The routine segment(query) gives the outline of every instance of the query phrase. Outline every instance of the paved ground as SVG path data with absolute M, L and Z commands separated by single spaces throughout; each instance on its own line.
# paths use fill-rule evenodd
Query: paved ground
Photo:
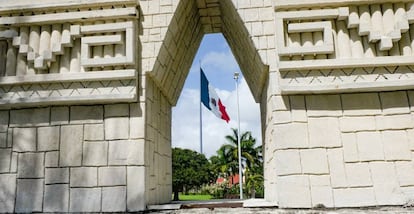
M 150 210 L 145 213 L 177 214 L 222 214 L 226 213 L 249 214 L 322 214 L 395 214 L 414 214 L 414 206 L 407 207 L 397 206 L 378 207 L 358 208 L 326 209 L 278 209 L 275 204 L 272 204 L 263 200 L 254 199 L 252 200 L 225 200 L 197 201 L 177 202 L 170 204 L 163 205 L 149 206 Z

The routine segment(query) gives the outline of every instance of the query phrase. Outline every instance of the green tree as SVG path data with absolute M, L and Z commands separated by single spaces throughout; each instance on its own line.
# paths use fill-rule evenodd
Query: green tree
M 188 149 L 174 148 L 172 150 L 172 176 L 173 184 L 174 200 L 179 200 L 178 193 L 183 191 L 184 189 L 188 190 L 193 188 L 197 188 L 204 184 L 210 183 L 211 177 L 209 172 L 210 166 L 209 162 L 204 155 Z

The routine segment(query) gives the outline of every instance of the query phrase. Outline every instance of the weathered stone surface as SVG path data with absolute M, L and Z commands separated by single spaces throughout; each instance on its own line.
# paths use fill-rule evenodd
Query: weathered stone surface
M 397 175 L 400 186 L 410 186 L 414 185 L 414 163 L 411 161 L 396 161 L 395 164 Z
M 13 151 L 21 152 L 36 151 L 36 128 L 14 128 L 13 131 Z
M 362 161 L 384 160 L 384 153 L 382 140 L 380 132 L 359 132 L 355 135 L 357 135 L 357 146 L 358 150 L 359 158 Z
M 68 124 L 69 122 L 69 107 L 52 107 L 51 110 L 51 124 L 54 125 Z
M 354 133 L 342 133 L 341 136 L 343 146 L 344 160 L 346 162 L 357 162 L 359 161 L 357 143 L 356 134 Z
M 86 166 L 103 166 L 108 164 L 108 142 L 104 141 L 99 141 L 97 142 L 85 142 L 83 148 L 83 165 Z
M 345 166 L 346 175 L 349 187 L 365 187 L 372 186 L 372 183 L 370 171 L 368 163 L 346 163 Z
M 312 206 L 311 200 L 311 196 L 309 180 L 308 176 L 304 175 L 293 175 L 289 176 L 277 177 L 277 186 L 279 202 L 279 207 L 288 207 L 295 208 L 293 207 L 304 208 L 308 208 Z
M 327 174 L 329 173 L 327 156 L 326 151 L 326 149 L 309 149 L 305 150 L 301 150 L 300 153 L 300 159 L 302 167 L 302 172 L 306 174 Z
M 130 130 L 130 138 L 133 139 L 144 138 L 145 136 L 145 120 L 143 110 L 145 110 L 145 105 L 141 103 L 139 104 L 130 104 L 130 122 L 129 126 Z
M 145 145 L 143 140 L 125 141 L 120 140 L 122 141 L 110 141 L 109 144 L 109 154 L 108 161 L 109 165 L 144 165 L 144 160 L 145 154 L 144 156 L 145 149 L 144 145 Z
M 50 108 L 34 108 L 30 109 L 10 110 L 10 126 L 13 127 L 20 126 L 18 127 L 25 126 L 41 126 L 48 125 L 50 120 Z
M 328 149 L 327 151 L 328 157 L 329 167 L 331 178 L 332 187 L 337 188 L 341 187 L 345 187 L 349 186 L 347 184 L 346 175 L 343 156 L 342 149 L 337 148 L 339 149 Z
M 40 178 L 44 177 L 44 153 L 20 153 L 18 157 L 18 178 Z
M 311 117 L 314 116 L 341 116 L 342 114 L 341 102 L 340 97 L 339 95 L 308 95 L 310 96 L 306 96 L 307 115 Z
M 376 116 L 376 126 L 378 130 L 391 130 L 408 129 L 413 128 L 414 124 L 411 115 L 407 114 L 403 115 L 396 115 L 380 116 Z
M 334 201 L 335 206 L 338 207 L 354 207 L 367 206 L 371 206 L 376 203 L 374 190 L 371 186 L 370 188 L 359 188 L 337 189 L 333 189 Z
M 98 185 L 101 186 L 111 186 L 126 185 L 126 168 L 124 167 L 100 167 L 98 171 L 98 178 L 99 176 Z
M 118 187 L 106 187 L 102 188 L 102 212 L 125 212 L 126 210 L 126 199 L 125 201 L 126 195 L 126 187 L 124 186 L 120 186 Z
M 141 166 L 128 166 L 127 169 L 127 211 L 130 212 L 137 211 L 141 211 L 145 210 L 146 206 L 145 200 L 145 188 L 146 190 L 145 183 L 145 175 L 146 177 L 145 171 L 145 167 Z
M 7 130 L 9 122 L 9 111 L 0 111 L 0 132 L 7 132 Z
M 357 94 L 345 94 L 341 95 L 344 114 L 345 115 L 376 115 L 381 114 L 381 109 L 379 97 L 377 93 L 361 93 Z
M 5 212 L 10 213 L 14 212 L 15 199 L 16 195 L 16 175 L 14 174 L 0 174 L 0 182 L 1 186 L 0 191 L 0 208 L 1 212 Z
M 377 201 L 378 205 L 400 205 L 405 203 L 403 194 L 399 188 L 399 184 L 397 178 L 397 176 L 394 163 L 390 162 L 371 162 L 369 163 L 372 179 L 374 186 L 375 197 Z
M 105 118 L 105 139 L 108 140 L 127 139 L 129 138 L 129 118 L 127 117 L 117 117 L 113 118 Z
M 309 143 L 310 147 L 322 147 L 327 148 L 338 147 L 342 146 L 340 135 L 339 127 L 339 123 L 337 118 L 309 118 L 308 122 L 309 130 Z
M 67 126 L 62 126 L 61 129 L 61 134 L 60 155 L 59 162 L 60 166 L 79 166 L 81 165 L 82 153 L 83 131 L 83 126 L 81 125 L 69 125 Z
M 307 114 L 305 102 L 305 97 L 303 96 L 290 96 L 291 113 L 292 121 L 295 122 L 307 122 Z
M 411 160 L 412 158 L 408 143 L 406 132 L 402 130 L 398 131 L 383 131 L 382 134 L 384 149 L 385 159 L 388 160 Z
M 292 150 L 281 150 L 277 151 L 274 153 L 275 163 L 275 170 L 277 175 L 281 175 L 300 174 L 302 171 L 301 162 L 299 152 L 300 151 L 291 149 Z
M 52 126 L 50 127 L 39 127 L 37 130 L 38 151 L 47 151 L 58 150 L 59 148 L 60 126 Z
M 45 184 L 56 184 L 69 183 L 69 168 L 46 168 L 45 171 Z
M 290 110 L 290 101 L 288 96 L 277 96 L 275 95 L 270 97 L 270 101 L 272 105 L 272 109 L 268 109 L 268 110 L 273 111 L 286 111 Z
M 17 173 L 18 165 L 18 153 L 16 152 L 12 152 L 11 159 L 10 168 L 10 172 L 15 173 Z
M 11 128 L 9 128 L 7 132 L 7 147 L 13 147 L 13 129 Z
M 70 171 L 70 186 L 73 187 L 92 187 L 97 186 L 97 180 L 98 182 L 97 175 L 97 171 L 98 171 L 96 167 L 80 167 L 78 168 L 71 168 Z
M 7 132 L 3 133 L 0 133 L 0 148 L 7 148 Z
M 18 179 L 17 182 L 17 192 L 15 212 L 41 212 L 42 210 L 43 198 L 43 179 Z
M 408 99 L 407 92 L 405 91 L 398 91 L 396 92 L 384 92 L 380 93 L 381 102 L 384 114 L 397 114 L 408 113 L 410 112 Z
M 68 212 L 69 210 L 69 185 L 67 184 L 59 184 L 55 185 L 45 185 L 44 202 L 43 212 Z M 73 199 L 71 200 L 75 200 L 77 199 Z
M 310 184 L 312 200 L 312 207 L 322 204 L 326 207 L 332 207 L 334 206 L 333 199 L 333 194 L 330 181 L 330 176 L 328 175 L 311 175 L 310 178 Z
M 375 117 L 371 116 L 368 116 L 364 117 L 344 117 L 340 118 L 340 123 L 341 131 L 344 132 L 349 132 L 368 131 L 375 131 L 376 129 Z
M 114 117 L 129 116 L 129 105 L 127 104 L 115 104 L 111 105 L 106 105 L 104 106 L 104 110 L 105 118 L 110 117 Z
M 93 141 L 100 140 L 104 140 L 104 125 L 102 124 L 85 124 L 84 129 L 84 140 L 89 140 Z
M 103 106 L 97 106 L 71 106 L 70 109 L 70 123 L 73 124 L 97 123 L 102 123 L 103 121 Z
M 45 155 L 45 167 L 58 167 L 59 156 L 59 152 L 57 151 L 54 151 L 50 152 L 46 152 Z
M 275 139 L 275 148 L 279 149 L 298 148 L 308 148 L 309 144 L 308 143 L 308 127 L 306 123 L 292 123 L 290 124 L 285 124 L 274 126 L 274 130 L 273 137 L 271 138 Z M 296 133 L 294 134 L 296 135 L 291 135 L 292 132 Z
M 273 115 L 272 117 L 275 125 L 276 124 L 283 124 L 292 122 L 291 113 L 290 111 L 275 111 L 271 114 Z
M 72 188 L 70 191 L 70 199 L 69 212 L 100 212 L 101 210 L 101 188 Z
M 11 149 L 0 149 L 0 173 L 10 172 L 11 154 L 12 154 Z

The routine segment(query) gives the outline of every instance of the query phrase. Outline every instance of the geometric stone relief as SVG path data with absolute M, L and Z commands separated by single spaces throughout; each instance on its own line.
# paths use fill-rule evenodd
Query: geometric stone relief
M 10 12 L 18 9 L 19 13 L 9 13 L 0 9 L 0 106 L 7 108 L 13 106 L 47 104 L 59 104 L 82 103 L 113 102 L 114 100 L 123 101 L 136 101 L 136 94 L 137 78 L 135 53 L 138 10 L 136 1 L 123 2 L 119 1 L 109 1 L 110 5 L 99 6 L 92 2 L 86 3 L 82 7 L 68 8 L 69 2 L 56 3 L 57 7 L 52 10 L 42 10 L 38 8 L 28 11 L 18 8 L 11 8 Z
M 275 11 L 276 23 L 276 32 L 279 60 L 278 67 L 281 74 L 281 86 L 283 94 L 309 93 L 347 92 L 405 89 L 412 88 L 414 77 L 410 75 L 400 78 L 399 74 L 390 74 L 397 77 L 385 78 L 370 78 L 376 75 L 381 75 L 380 70 L 393 70 L 397 66 L 405 73 L 412 73 L 412 65 L 414 65 L 414 19 L 414 3 L 392 3 L 361 5 L 325 9 L 282 11 Z M 342 75 L 346 81 L 338 81 L 337 73 L 345 70 L 359 71 Z M 365 69 L 372 71 L 368 76 L 364 75 L 367 84 L 361 84 L 360 80 L 365 79 L 355 73 L 364 73 Z M 307 78 L 311 74 L 314 80 L 311 85 L 300 78 Z M 332 78 L 324 78 L 330 75 Z M 330 81 L 334 78 L 335 82 Z M 290 78 L 293 74 L 294 78 Z

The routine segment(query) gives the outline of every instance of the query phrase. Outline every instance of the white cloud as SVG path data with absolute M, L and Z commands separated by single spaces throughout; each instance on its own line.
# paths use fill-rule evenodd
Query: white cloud
M 199 130 L 199 90 L 184 88 L 180 98 L 176 107 L 173 108 L 172 127 L 172 143 L 173 147 L 188 148 L 199 152 L 199 145 L 200 139 Z M 203 146 L 204 154 L 208 157 L 215 154 L 217 150 L 222 144 L 226 143 L 225 136 L 231 134 L 231 128 L 237 128 L 237 102 L 236 104 L 237 95 L 236 90 L 231 91 L 215 89 L 222 100 L 231 119 L 229 124 L 217 117 L 202 105 L 203 121 Z M 253 137 L 255 137 L 259 146 L 261 144 L 260 113 L 259 105 L 255 103 L 247 85 L 244 79 L 239 82 L 240 114 L 240 123 L 242 132 L 248 131 L 252 131 Z
M 229 72 L 232 74 L 235 70 L 239 70 L 237 62 L 229 48 L 227 51 L 219 52 L 213 51 L 209 52 L 203 57 L 201 62 L 203 67 L 205 67 L 213 71 L 220 71 Z

